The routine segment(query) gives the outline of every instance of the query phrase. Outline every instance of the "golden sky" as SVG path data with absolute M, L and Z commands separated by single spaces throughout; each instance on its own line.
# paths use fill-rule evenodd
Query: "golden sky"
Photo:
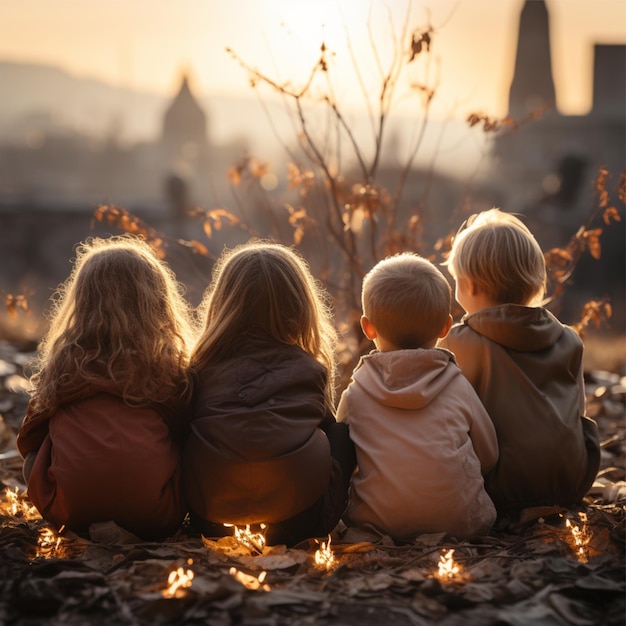
M 247 62 L 280 81 L 302 82 L 317 58 L 322 40 L 336 54 L 333 58 L 336 94 L 357 107 L 363 97 L 356 85 L 355 72 L 346 43 L 348 36 L 362 75 L 377 77 L 376 59 L 372 52 L 372 40 L 383 66 L 389 61 L 388 41 L 399 33 L 408 9 L 406 0 L 0 0 L 0 59 L 58 65 L 74 74 L 168 95 L 177 88 L 181 69 L 190 71 L 196 89 L 203 95 L 215 93 L 250 93 L 246 72 L 224 51 L 228 46 Z M 438 113 L 480 110 L 493 115 L 504 115 L 517 34 L 516 27 L 523 0 L 414 0 L 410 5 L 410 23 L 413 28 L 431 23 L 435 30 L 433 51 L 440 64 L 429 67 L 431 78 L 437 70 L 441 79 L 436 101 Z M 592 43 L 626 43 L 626 0 L 547 0 L 551 21 L 554 75 L 559 109 L 566 114 L 585 114 L 591 104 Z

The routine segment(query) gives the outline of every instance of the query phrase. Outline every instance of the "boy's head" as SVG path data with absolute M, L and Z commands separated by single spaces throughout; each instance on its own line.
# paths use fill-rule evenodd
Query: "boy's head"
M 527 227 L 515 216 L 502 212 L 498 209 L 491 209 L 470 217 L 465 228 L 455 237 L 449 257 L 445 263 L 457 284 L 457 300 L 459 300 L 460 283 L 472 295 L 476 294 L 484 296 L 485 300 L 493 305 L 509 303 L 523 305 L 538 305 L 544 295 L 546 282 L 546 269 L 544 255 L 539 245 Z M 467 306 L 460 302 L 467 311 Z
M 446 334 L 450 324 L 451 288 L 444 276 L 432 263 L 416 254 L 404 253 L 380 261 L 364 278 L 362 293 L 363 316 L 361 321 L 364 332 L 369 339 L 376 339 L 377 347 L 383 351 L 398 349 L 412 349 L 422 347 L 434 347 L 437 339 Z

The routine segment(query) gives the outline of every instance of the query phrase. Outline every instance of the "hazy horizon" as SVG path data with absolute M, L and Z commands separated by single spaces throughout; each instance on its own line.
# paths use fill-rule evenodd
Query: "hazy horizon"
M 244 61 L 280 82 L 303 83 L 317 60 L 322 41 L 332 54 L 332 69 L 342 80 L 334 85 L 337 99 L 352 106 L 363 106 L 363 94 L 356 84 L 354 55 L 362 75 L 376 77 L 378 64 L 386 68 L 390 58 L 389 43 L 400 35 L 405 22 L 411 29 L 433 26 L 432 50 L 440 65 L 430 70 L 441 74 L 433 115 L 446 115 L 452 110 L 480 109 L 490 115 L 504 116 L 517 36 L 517 23 L 524 0 L 397 0 L 392 3 L 381 0 L 264 0 L 232 0 L 228 3 L 191 0 L 136 0 L 132 3 L 116 0 L 102 4 L 86 3 L 79 0 L 30 0 L 26 4 L 0 0 L 0 59 L 47 64 L 65 68 L 74 75 L 100 79 L 110 84 L 166 96 L 176 89 L 179 71 L 190 71 L 201 98 L 209 94 L 228 96 L 250 92 L 247 73 L 225 50 L 228 46 Z M 554 75 L 558 107 L 565 115 L 585 114 L 591 105 L 592 43 L 626 43 L 626 3 L 621 0 L 546 0 L 551 22 Z
M 129 146 L 159 141 L 163 115 L 177 91 L 164 95 L 153 92 L 117 86 L 99 78 L 78 75 L 64 68 L 42 63 L 35 64 L 10 61 L 0 58 L 0 79 L 8 72 L 18 87 L 7 90 L 0 108 L 0 144 L 23 143 L 25 130 L 30 127 L 48 128 L 54 133 L 76 133 L 105 140 L 112 139 Z M 217 146 L 240 140 L 248 143 L 251 153 L 263 160 L 274 161 L 285 157 L 284 148 L 295 140 L 291 120 L 279 98 L 266 94 L 262 105 L 252 90 L 248 93 L 195 95 L 207 113 L 210 141 Z M 484 154 L 486 138 L 479 129 L 469 129 L 464 119 L 429 120 L 422 150 L 418 155 L 416 166 L 431 165 L 433 158 L 441 160 L 437 169 L 444 173 L 461 177 L 474 170 L 476 161 Z M 371 120 L 363 110 L 348 107 L 344 113 L 365 146 Z M 388 141 L 402 143 L 402 129 L 420 121 L 405 114 L 393 115 L 387 133 Z M 403 159 L 400 154 L 383 158 L 388 163 Z M 192 90 L 195 80 L 191 74 Z

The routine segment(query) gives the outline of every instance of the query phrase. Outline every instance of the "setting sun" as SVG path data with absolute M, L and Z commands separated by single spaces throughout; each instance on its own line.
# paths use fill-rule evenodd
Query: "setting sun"
M 247 75 L 224 51 L 228 47 L 252 66 L 281 81 L 302 81 L 317 59 L 322 41 L 336 56 L 332 59 L 342 80 L 338 88 L 356 105 L 362 104 L 362 95 L 357 93 L 352 53 L 365 73 L 376 69 L 376 55 L 372 54 L 372 41 L 383 65 L 389 53 L 388 44 L 394 33 L 399 34 L 408 14 L 410 29 L 430 23 L 437 32 L 433 51 L 441 60 L 441 83 L 437 106 L 441 113 L 458 106 L 479 108 L 495 114 L 503 114 L 509 68 L 515 45 L 515 23 L 523 2 L 489 0 L 420 2 L 396 2 L 345 0 L 271 0 L 261 3 L 250 0 L 217 1 L 171 0 L 95 3 L 76 0 L 32 0 L 26 3 L 0 2 L 0 59 L 55 65 L 74 73 L 129 87 L 166 94 L 175 90 L 177 77 L 182 68 L 190 69 L 203 93 L 248 91 Z M 560 104 L 565 112 L 583 111 L 590 103 L 591 41 L 617 42 L 626 38 L 626 4 L 619 0 L 602 0 L 593 3 L 567 0 L 552 0 L 547 2 L 552 14 L 555 80 L 560 89 Z

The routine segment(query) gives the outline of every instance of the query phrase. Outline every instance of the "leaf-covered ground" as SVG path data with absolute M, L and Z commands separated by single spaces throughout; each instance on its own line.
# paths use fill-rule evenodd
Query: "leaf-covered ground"
M 584 504 L 575 510 L 526 510 L 519 519 L 506 521 L 489 535 L 460 543 L 445 535 L 426 535 L 409 545 L 396 545 L 387 537 L 366 536 L 339 526 L 331 537 L 332 564 L 316 565 L 315 555 L 323 546 L 313 539 L 292 549 L 249 547 L 231 537 L 212 541 L 183 528 L 176 536 L 160 543 L 141 543 L 111 522 L 93 526 L 88 537 L 79 537 L 67 531 L 57 535 L 39 516 L 25 497 L 20 458 L 16 455 L 14 435 L 27 403 L 22 367 L 30 355 L 0 341 L 0 511 L 0 624 L 116 625 L 195 624 L 257 626 L 306 624 L 361 625 L 546 625 L 625 624 L 625 555 L 626 459 L 624 411 L 626 381 L 615 374 L 594 371 L 587 376 L 589 414 L 597 419 L 603 440 L 602 469 Z M 448 570 L 439 572 L 446 556 Z

